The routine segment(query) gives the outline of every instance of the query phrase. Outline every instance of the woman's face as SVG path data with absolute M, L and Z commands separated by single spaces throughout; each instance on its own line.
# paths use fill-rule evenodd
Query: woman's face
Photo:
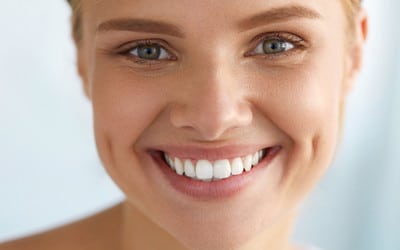
M 200 248 L 214 247 L 223 244 L 233 247 L 255 239 L 292 213 L 332 160 L 340 131 L 341 117 L 347 90 L 352 82 L 354 59 L 351 55 L 344 10 L 340 0 L 268 0 L 218 0 L 193 1 L 189 0 L 110 0 L 92 1 L 83 1 L 83 39 L 79 49 L 79 67 L 86 91 L 93 104 L 96 142 L 100 156 L 109 174 L 124 192 L 128 201 L 186 246 Z M 250 171 L 240 169 L 242 164 L 255 165 Z M 263 152 L 261 160 L 245 157 Z M 174 170 L 167 164 L 166 157 L 172 158 Z M 186 171 L 187 178 L 180 169 L 180 164 Z

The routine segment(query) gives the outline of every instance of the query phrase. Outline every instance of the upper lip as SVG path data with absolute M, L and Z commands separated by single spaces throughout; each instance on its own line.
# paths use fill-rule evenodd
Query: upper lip
M 278 147 L 280 145 L 236 145 L 226 146 L 212 147 L 190 146 L 163 145 L 154 148 L 149 151 L 160 151 L 166 153 L 170 156 L 177 157 L 183 159 L 191 159 L 195 160 L 206 159 L 211 161 L 215 160 L 224 159 L 232 159 L 238 157 L 243 157 L 254 153 L 259 151 L 263 149 L 274 147 Z

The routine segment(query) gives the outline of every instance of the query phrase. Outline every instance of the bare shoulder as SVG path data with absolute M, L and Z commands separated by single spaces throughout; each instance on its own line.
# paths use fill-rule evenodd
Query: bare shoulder
M 27 249 L 54 250 L 68 250 L 73 249 L 77 250 L 106 249 L 118 249 L 118 239 L 121 217 L 121 206 L 120 204 L 79 221 L 42 233 L 28 237 L 8 242 L 0 245 L 0 250 L 23 250 Z

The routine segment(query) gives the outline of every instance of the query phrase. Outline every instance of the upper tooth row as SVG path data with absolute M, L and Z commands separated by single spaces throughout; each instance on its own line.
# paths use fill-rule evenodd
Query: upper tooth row
M 261 150 L 253 154 L 242 157 L 237 157 L 231 160 L 225 159 L 217 160 L 213 162 L 213 163 L 207 160 L 199 160 L 195 163 L 189 159 L 182 159 L 175 157 L 171 157 L 166 153 L 164 153 L 164 157 L 169 166 L 178 174 L 181 175 L 185 174 L 187 176 L 196 179 L 207 181 L 214 179 L 222 179 L 230 177 L 232 175 L 238 175 L 245 171 L 250 171 L 253 166 L 259 163 L 259 162 L 265 155 L 265 150 Z

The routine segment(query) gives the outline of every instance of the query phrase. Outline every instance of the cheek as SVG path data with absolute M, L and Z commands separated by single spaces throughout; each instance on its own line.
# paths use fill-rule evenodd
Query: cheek
M 329 63 L 325 63 L 320 60 L 315 60 L 297 67 L 284 69 L 264 75 L 259 75 L 254 80 L 264 87 L 259 88 L 258 106 L 278 128 L 295 142 L 311 139 L 313 137 L 326 131 L 335 129 L 338 123 L 341 94 L 343 72 L 341 67 L 329 67 Z
M 122 190 L 130 196 L 135 197 L 139 196 L 144 197 L 148 191 L 149 183 L 147 183 L 146 173 L 139 170 L 141 163 L 140 154 L 132 154 L 135 150 L 135 145 L 143 133 L 152 123 L 160 113 L 165 102 L 165 96 L 159 88 L 159 82 L 154 82 L 137 77 L 126 69 L 113 69 L 111 65 L 110 67 L 99 67 L 94 70 L 92 84 L 92 100 L 94 119 L 94 126 L 97 149 L 104 166 L 109 174 Z
M 339 124 L 343 75 L 342 67 L 329 67 L 333 63 L 342 64 L 339 57 L 324 61 L 327 55 L 321 56 L 316 58 L 296 67 L 280 69 L 257 75 L 253 80 L 263 87 L 259 87 L 258 107 L 269 120 L 289 139 L 290 143 L 287 147 L 288 158 L 282 179 L 282 185 L 291 186 L 294 190 L 288 193 L 300 198 L 316 181 L 330 163 L 336 146 Z
M 93 73 L 96 77 L 93 82 L 93 101 L 94 116 L 96 127 L 109 134 L 119 145 L 132 146 L 144 130 L 151 124 L 163 107 L 165 97 L 159 88 L 160 84 L 156 82 L 142 79 L 126 72 L 122 72 L 109 70 L 108 71 L 99 69 L 99 73 Z

